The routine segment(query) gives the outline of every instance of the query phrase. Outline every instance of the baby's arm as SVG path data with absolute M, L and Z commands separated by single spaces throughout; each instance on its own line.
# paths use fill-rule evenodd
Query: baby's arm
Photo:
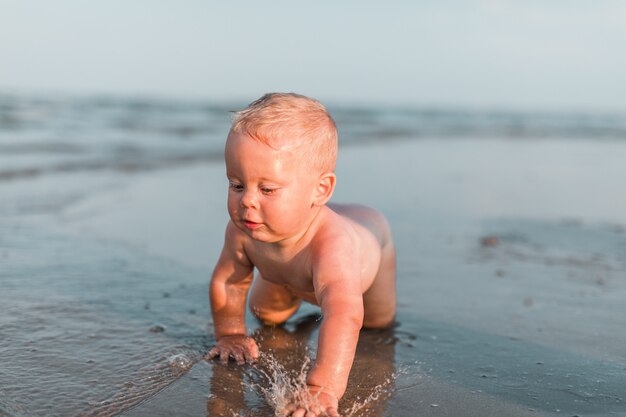
M 316 297 L 322 309 L 323 319 L 320 329 L 316 360 L 307 378 L 309 389 L 315 393 L 319 392 L 318 400 L 323 409 L 336 412 L 337 402 L 344 394 L 355 354 L 360 331 L 363 321 L 363 301 L 361 287 L 359 263 L 351 246 L 336 241 L 337 245 L 328 245 L 319 256 L 314 276 Z
M 253 339 L 246 336 L 245 315 L 246 296 L 253 278 L 253 266 L 247 257 L 243 248 L 242 239 L 235 226 L 230 221 L 226 230 L 224 247 L 212 275 L 210 287 L 210 301 L 217 344 L 207 355 L 211 358 L 219 356 L 224 363 L 231 357 L 239 363 L 250 362 L 258 358 L 258 348 Z
M 363 322 L 363 309 L 362 294 L 339 280 L 335 280 L 324 286 L 320 293 L 320 304 L 323 316 L 323 320 L 320 329 L 317 354 L 315 363 L 307 378 L 307 384 L 322 387 L 324 391 L 328 391 L 339 399 L 344 393 L 347 385 L 347 381 L 354 358 L 360 330 Z

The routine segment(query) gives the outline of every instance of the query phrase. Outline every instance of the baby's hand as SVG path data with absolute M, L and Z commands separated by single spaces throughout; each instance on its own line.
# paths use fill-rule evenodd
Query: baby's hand
M 313 386 L 308 386 L 308 391 L 300 394 L 297 403 L 294 403 L 287 406 L 287 416 L 296 417 L 316 417 L 321 416 L 336 417 L 340 417 L 338 410 L 338 399 L 333 395 L 323 390 L 319 387 Z
M 246 362 L 252 363 L 259 357 L 259 350 L 255 341 L 250 337 L 243 335 L 233 335 L 231 336 L 223 336 L 217 341 L 217 345 L 210 350 L 207 355 L 208 358 L 212 359 L 219 356 L 222 363 L 227 363 L 229 358 L 233 358 L 240 366 Z

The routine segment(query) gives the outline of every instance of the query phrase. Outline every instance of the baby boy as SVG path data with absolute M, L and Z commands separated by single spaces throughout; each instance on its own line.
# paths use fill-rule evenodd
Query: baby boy
M 259 355 L 257 344 L 246 333 L 244 318 L 246 299 L 253 314 L 267 325 L 281 324 L 297 311 L 302 300 L 320 306 L 322 315 L 316 359 L 307 376 L 310 404 L 293 403 L 288 411 L 294 417 L 322 415 L 337 416 L 338 401 L 345 392 L 361 328 L 382 328 L 392 325 L 396 310 L 396 287 L 395 253 L 388 223 L 380 213 L 365 206 L 328 204 L 337 182 L 334 172 L 337 155 L 337 131 L 334 121 L 322 104 L 315 100 L 296 94 L 268 93 L 236 114 L 225 145 L 226 170 L 229 183 L 228 200 L 229 221 L 226 228 L 224 246 L 211 278 L 210 299 L 217 343 L 207 356 L 227 362 L 231 358 L 241 364 L 254 361 Z

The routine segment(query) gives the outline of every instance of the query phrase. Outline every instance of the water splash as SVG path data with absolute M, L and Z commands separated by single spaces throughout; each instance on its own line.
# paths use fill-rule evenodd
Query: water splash
M 287 416 L 289 404 L 297 403 L 304 405 L 307 411 L 314 406 L 319 405 L 316 396 L 311 396 L 305 395 L 308 391 L 306 380 L 307 373 L 311 360 L 306 356 L 299 370 L 288 370 L 270 353 L 262 353 L 260 359 L 259 364 L 254 369 L 259 376 L 251 375 L 252 381 L 251 386 L 259 391 L 274 411 L 276 417 Z
M 167 359 L 169 367 L 177 373 L 182 373 L 186 371 L 194 364 L 197 359 L 193 359 L 188 355 L 184 353 L 178 353 L 171 356 Z
M 358 396 L 356 400 L 349 409 L 342 414 L 345 417 L 356 417 L 362 415 L 361 411 L 367 411 L 372 406 L 376 404 L 380 401 L 388 399 L 391 395 L 392 391 L 392 385 L 397 376 L 393 375 L 391 378 L 387 378 L 384 382 L 374 387 L 371 393 L 365 398 L 361 400 Z
M 270 353 L 262 353 L 256 366 L 250 369 L 248 376 L 250 383 L 249 387 L 259 393 L 273 410 L 275 417 L 283 417 L 288 415 L 290 404 L 297 403 L 302 405 L 308 411 L 319 406 L 316 395 L 309 394 L 306 379 L 311 363 L 311 358 L 307 354 L 299 368 L 289 369 L 282 364 Z M 372 388 L 370 394 L 363 398 L 358 396 L 350 405 L 343 404 L 344 411 L 340 410 L 341 417 L 371 417 L 372 409 L 378 408 L 381 402 L 386 401 L 392 394 L 394 382 L 401 371 L 399 371 L 381 383 Z M 233 413 L 232 417 L 248 417 Z

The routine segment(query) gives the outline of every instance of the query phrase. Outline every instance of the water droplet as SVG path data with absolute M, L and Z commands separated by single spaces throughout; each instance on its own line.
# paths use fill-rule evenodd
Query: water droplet
M 317 397 L 305 394 L 308 390 L 306 383 L 306 378 L 311 358 L 305 357 L 299 370 L 288 370 L 274 358 L 271 354 L 263 353 L 251 376 L 252 383 L 253 388 L 261 392 L 270 406 L 275 410 L 275 415 L 283 415 L 290 403 L 296 402 L 303 404 L 305 408 L 317 405 Z M 340 414 L 345 417 L 353 417 L 361 415 L 360 412 L 380 399 L 390 394 L 390 386 L 396 377 L 395 374 L 391 379 L 387 379 L 382 383 L 372 389 L 369 395 L 364 396 L 357 395 L 354 403 L 347 409 Z
M 193 361 L 186 355 L 181 353 L 170 356 L 168 359 L 168 363 L 171 367 L 181 371 L 187 370 L 189 368 L 193 365 Z

